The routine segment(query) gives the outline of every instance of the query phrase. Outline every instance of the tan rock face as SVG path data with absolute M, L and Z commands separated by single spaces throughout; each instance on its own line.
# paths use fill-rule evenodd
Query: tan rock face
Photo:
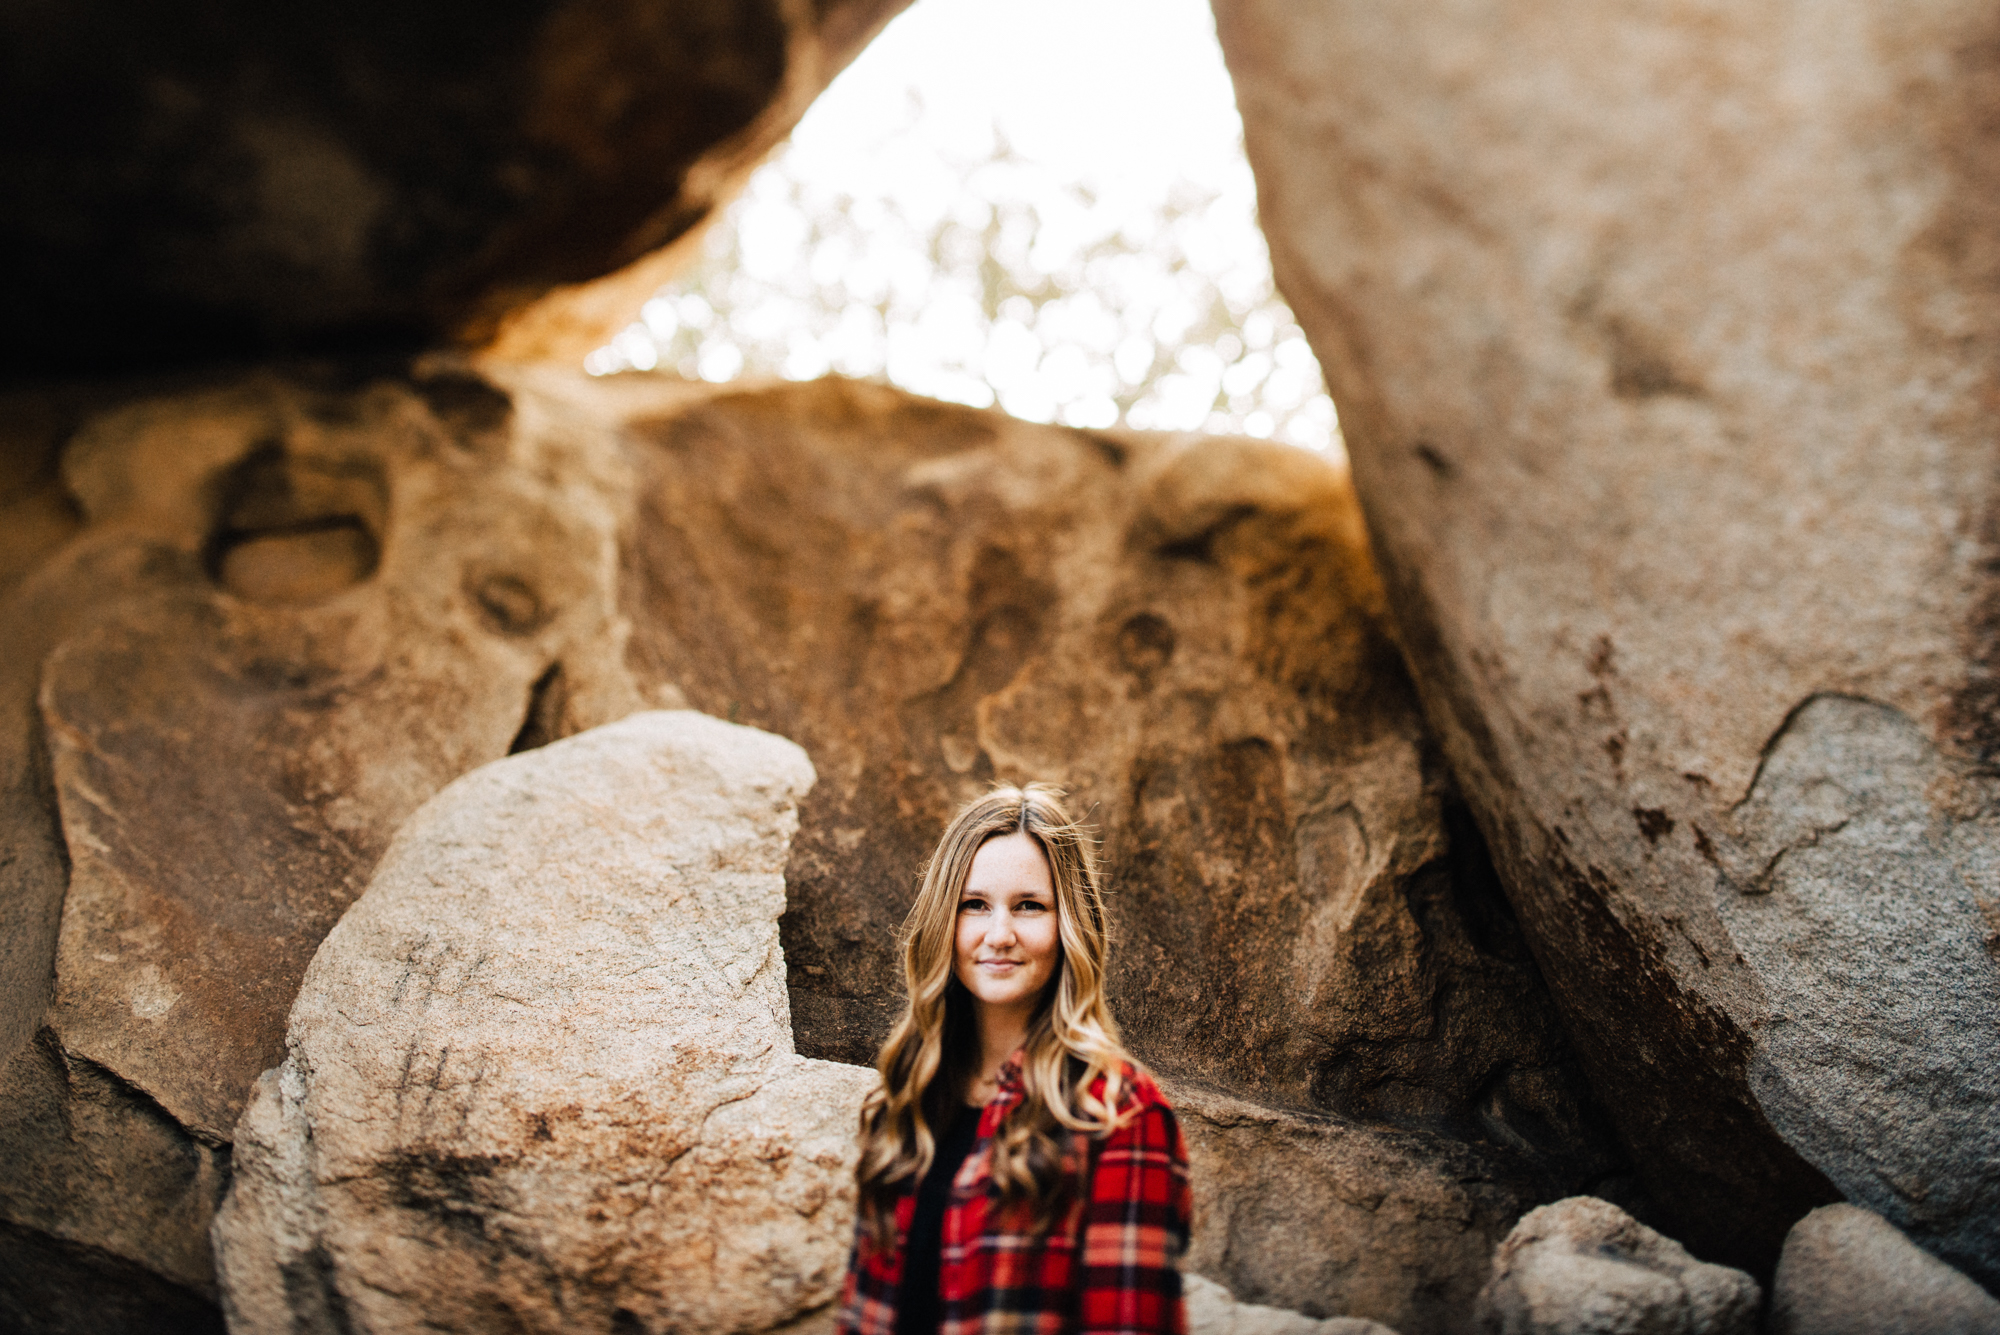
M 634 673 L 678 685 L 695 706 L 797 738 L 815 757 L 822 781 L 803 809 L 784 936 L 803 1051 L 868 1062 L 900 1003 L 894 938 L 937 830 L 956 806 L 998 778 L 1063 782 L 1103 832 L 1118 939 L 1113 998 L 1140 1054 L 1161 1068 L 1276 1103 L 1457 1127 L 1520 1148 L 1592 1145 L 1581 1097 L 1527 961 L 1468 836 L 1447 830 L 1447 789 L 1379 618 L 1379 595 L 1345 479 L 1306 452 L 1256 442 L 1111 436 L 1041 429 L 858 385 L 822 382 L 630 416 L 641 508 L 623 559 Z
M 1757 1284 L 1744 1272 L 1696 1261 L 1679 1244 L 1652 1231 L 1606 1201 L 1580 1196 L 1540 1207 L 1523 1218 L 1493 1255 L 1492 1276 L 1478 1296 L 1479 1327 L 1490 1335 L 1754 1335 L 1761 1297 Z
M 0 208 L 0 244 L 19 261 L 0 301 L 8 372 L 162 362 L 301 345 L 393 346 L 492 322 L 557 284 L 579 284 L 630 264 L 697 225 L 790 129 L 806 106 L 904 0 L 688 0 L 665 6 L 621 0 L 571 0 L 505 7 L 457 3 L 302 11 L 279 22 L 259 6 L 166 4 L 137 13 L 109 3 L 13 12 L 0 22 L 6 49 L 35 54 L 11 68 L 0 102 L 8 196 Z M 628 314 L 658 275 L 622 306 Z
M 1990 1282 L 2000 1277 L 2000 966 L 1993 944 L 1992 618 L 1996 213 L 1992 12 L 1972 3 L 1632 7 L 1549 0 L 1417 8 L 1218 0 L 1218 27 L 1234 74 L 1279 281 L 1312 336 L 1337 401 L 1394 611 L 1426 702 L 1594 1076 L 1682 1233 L 1699 1248 L 1767 1267 L 1790 1220 L 1839 1191 Z
M 0 1118 L 0 1221 L 111 1257 L 200 1294 L 212 1284 L 200 1238 L 238 1112 L 259 1072 L 281 1060 L 284 1019 L 306 962 L 410 812 L 460 772 L 655 703 L 687 704 L 798 738 L 823 775 L 802 809 L 781 930 L 799 1047 L 810 1055 L 866 1062 L 898 1003 L 893 938 L 937 830 L 955 805 L 998 776 L 1067 782 L 1104 833 L 1119 937 L 1115 998 L 1139 1053 L 1166 1071 L 1252 1101 L 1430 1132 L 1378 1168 L 1384 1183 L 1433 1152 L 1480 1175 L 1493 1218 L 1618 1172 L 1533 968 L 1437 763 L 1390 645 L 1345 479 L 1320 459 L 1261 443 L 1093 434 L 1028 424 L 842 381 L 726 393 L 660 380 L 511 372 L 506 390 L 436 369 L 352 386 L 270 377 L 132 405 L 95 420 L 66 447 L 63 471 L 84 527 L 18 583 L 3 616 L 21 651 L 0 663 L 8 723 L 6 820 L 20 837 L 1 906 L 42 933 L 9 940 L 17 967 L 0 993 L 15 1034 Z M 1298 1282 L 1243 1295 L 1328 1316 L 1367 1283 L 1385 1286 L 1373 1309 L 1409 1332 L 1447 1327 L 1401 1317 L 1408 1284 L 1324 1233 L 1306 1235 Z M 136 1154 L 118 1192 L 77 1192 L 76 1181 Z M 1461 1221 L 1454 1236 L 1476 1252 L 1499 1234 Z M 1307 1155 L 1299 1174 L 1337 1174 Z
M 92 523 L 84 548 L 145 545 L 158 570 L 149 588 L 123 590 L 43 661 L 40 704 L 71 870 L 57 957 L 57 990 L 49 1022 L 67 1050 L 116 1070 L 193 1130 L 226 1139 L 253 1079 L 281 1053 L 282 1018 L 313 949 L 354 896 L 402 817 L 456 774 L 507 751 L 558 643 L 609 634 L 601 580 L 617 515 L 583 452 L 546 438 L 500 468 L 509 440 L 477 442 L 443 429 L 418 394 L 389 387 L 320 399 L 285 387 L 253 387 L 111 415 L 68 447 L 67 474 Z M 574 472 L 561 483 L 534 480 L 537 466 Z M 61 581 L 81 552 L 38 577 Z M 208 459 L 189 459 L 191 434 L 210 448 Z
M 292 1015 L 286 1063 L 263 1080 L 237 1139 L 235 1187 L 215 1226 L 218 1271 L 233 1332 L 285 1332 L 313 1325 L 359 1332 L 456 1330 L 720 1332 L 769 1329 L 833 1300 L 851 1241 L 855 1114 L 872 1073 L 793 1054 L 778 932 L 786 848 L 812 768 L 792 743 L 694 713 L 645 713 L 479 770 L 448 787 L 404 826 L 368 889 L 317 954 Z

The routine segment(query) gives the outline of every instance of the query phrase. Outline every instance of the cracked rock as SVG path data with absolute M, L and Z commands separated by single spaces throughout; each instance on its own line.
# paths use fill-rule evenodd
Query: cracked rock
M 1989 1276 L 2000 1273 L 2000 988 L 1985 986 L 1993 974 L 1980 902 L 2000 881 L 2000 783 L 1949 764 L 1910 718 L 1879 703 L 1825 695 L 1798 709 L 1771 746 L 1748 798 L 1734 814 L 1761 878 L 1749 883 L 1724 875 L 1716 904 L 1744 959 L 1761 979 L 1769 1008 L 1749 1068 L 1752 1085 L 1774 1126 L 1839 1181 L 1851 1202 L 1881 1214 L 1950 1262 Z M 1958 812 L 1937 810 L 1946 793 Z

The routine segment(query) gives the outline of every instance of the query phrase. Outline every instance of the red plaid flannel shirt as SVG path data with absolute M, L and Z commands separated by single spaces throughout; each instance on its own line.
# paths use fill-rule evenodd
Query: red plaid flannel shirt
M 1002 1208 L 990 1176 L 991 1140 L 1004 1118 L 1023 1098 L 1018 1060 L 1010 1060 L 1000 1071 L 1000 1091 L 981 1113 L 977 1143 L 952 1184 L 943 1221 L 940 1275 L 941 1335 L 1185 1335 L 1179 1258 L 1187 1247 L 1192 1209 L 1185 1143 L 1173 1113 L 1149 1075 L 1124 1069 L 1119 1126 L 1102 1138 L 1072 1137 L 1070 1169 L 1090 1180 L 1063 1218 L 1039 1237 L 1032 1231 L 1025 1202 Z M 914 1210 L 915 1181 L 910 1181 L 895 1209 L 896 1237 L 892 1249 L 875 1248 L 858 1232 L 838 1320 L 840 1335 L 893 1335 L 905 1240 Z M 1091 1091 L 1102 1098 L 1106 1085 L 1101 1076 Z

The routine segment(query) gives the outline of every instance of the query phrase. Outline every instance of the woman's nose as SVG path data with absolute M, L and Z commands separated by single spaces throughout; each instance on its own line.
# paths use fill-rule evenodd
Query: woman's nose
M 1011 915 L 1003 909 L 993 914 L 987 933 L 988 941 L 996 947 L 1013 944 L 1015 936 Z

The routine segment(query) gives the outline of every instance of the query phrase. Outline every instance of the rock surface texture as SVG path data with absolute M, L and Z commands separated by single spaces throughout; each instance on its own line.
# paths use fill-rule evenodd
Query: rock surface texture
M 1743 1272 L 1694 1260 L 1680 1245 L 1642 1225 L 1608 1202 L 1581 1196 L 1540 1207 L 1523 1218 L 1494 1254 L 1491 1277 L 1477 1298 L 1480 1329 L 1490 1335 L 1755 1335 L 1761 1294 L 1755 1282 Z
M 1421 1133 L 1387 1131 L 1331 1118 L 1270 1109 L 1179 1083 L 1166 1087 L 1188 1141 L 1196 1224 L 1187 1269 L 1220 1282 L 1246 1304 L 1286 1310 L 1296 1320 L 1335 1318 L 1370 1319 L 1406 1332 L 1470 1332 L 1474 1308 L 1489 1258 L 1526 1202 L 1537 1198 L 1537 1183 L 1461 1143 Z
M 69 1294 L 161 1293 L 197 1309 L 215 1293 L 206 1236 L 238 1115 L 259 1073 L 282 1060 L 285 1017 L 306 964 L 409 814 L 460 773 L 648 706 L 696 707 L 799 740 L 820 771 L 791 850 L 782 937 L 800 1051 L 865 1062 L 897 1004 L 892 938 L 942 820 L 995 776 L 1065 781 L 1104 832 L 1121 952 L 1114 996 L 1138 1052 L 1172 1077 L 1243 1102 L 1251 1119 L 1216 1143 L 1297 1141 L 1286 1190 L 1341 1201 L 1349 1233 L 1298 1227 L 1303 1215 L 1217 1209 L 1245 1239 L 1291 1230 L 1282 1247 L 1217 1240 L 1203 1265 L 1247 1299 L 1322 1315 L 1366 1314 L 1414 1335 L 1465 1321 L 1411 1286 L 1445 1283 L 1441 1265 L 1377 1266 L 1350 1233 L 1395 1256 L 1374 1201 L 1474 1268 L 1521 1208 L 1578 1191 L 1617 1193 L 1621 1173 L 1537 974 L 1428 740 L 1392 646 L 1346 480 L 1327 462 L 1266 443 L 1072 432 L 843 382 L 724 392 L 657 379 L 513 373 L 492 382 L 441 365 L 358 383 L 275 373 L 124 405 L 70 435 L 56 473 L 74 528 L 5 594 L 0 811 L 15 858 L 0 869 L 1 955 L 0 1300 L 53 1266 Z
M 0 870 L 0 1218 L 56 1249 L 53 1262 L 0 1265 L 0 1292 L 55 1265 L 75 1303 L 109 1290 L 90 1276 L 131 1267 L 194 1295 L 213 1294 L 206 1220 L 227 1180 L 228 1139 L 258 1074 L 282 1059 L 285 1016 L 312 951 L 362 887 L 397 825 L 442 785 L 484 761 L 635 709 L 612 598 L 621 477 L 601 433 L 467 376 L 444 372 L 353 387 L 268 375 L 100 414 L 66 443 L 61 473 L 83 528 L 23 577 L 0 605 L 9 651 L 0 661 L 0 821 L 10 856 Z
M 1721 6 L 1505 0 L 1423 7 L 1217 0 L 1218 29 L 1235 79 L 1279 283 L 1312 337 L 1337 402 L 1392 606 L 1430 717 L 1479 817 L 1549 983 L 1673 1230 L 1704 1253 L 1767 1268 L 1792 1220 L 1838 1196 L 1868 1206 L 1991 1287 L 2000 1277 L 2000 798 L 1990 764 L 2000 753 L 2000 489 L 1992 406 L 2000 385 L 1999 24 L 1970 0 Z
M 1248 1205 L 1223 1211 L 1193 1264 L 1245 1298 L 1322 1316 L 1363 1315 L 1407 1331 L 1464 1329 L 1486 1256 L 1522 1209 L 1618 1171 L 1472 833 L 1452 825 L 1450 797 L 1380 618 L 1378 595 L 1346 480 L 1313 455 L 1267 443 L 1051 431 L 835 380 L 646 408 L 647 381 L 633 379 L 625 408 L 641 497 L 620 595 L 634 626 L 629 659 L 642 682 L 670 682 L 700 709 L 798 739 L 820 771 L 791 859 L 785 945 L 801 1051 L 866 1062 L 899 1004 L 893 941 L 938 828 L 995 777 L 1063 782 L 1103 832 L 1118 948 L 1110 990 L 1134 1050 L 1166 1075 L 1246 1102 L 1212 1159 Z M 1342 1118 L 1441 1134 L 1375 1137 Z M 1315 1208 L 1342 1213 L 1344 1229 L 1317 1226 Z
M 432 799 L 400 832 L 369 887 L 317 953 L 291 1017 L 285 1064 L 265 1077 L 237 1135 L 235 1184 L 214 1228 L 224 1301 L 233 1332 L 724 1332 L 775 1328 L 835 1297 L 851 1239 L 854 1117 L 871 1072 L 794 1055 L 778 937 L 786 848 L 813 771 L 800 749 L 783 740 L 686 711 L 646 713 L 472 772 Z
M 640 506 L 623 559 L 622 604 L 633 625 L 629 661 L 642 683 L 672 683 L 697 707 L 799 740 L 821 772 L 793 852 L 785 940 L 802 1051 L 869 1062 L 900 1001 L 894 938 L 936 833 L 956 806 L 999 778 L 1059 781 L 1102 831 L 1119 946 L 1110 988 L 1139 1054 L 1159 1069 L 1271 1104 L 1443 1128 L 1537 1154 L 1573 1147 L 1603 1172 L 1584 1097 L 1529 961 L 1470 830 L 1452 826 L 1452 797 L 1381 619 L 1381 603 L 1351 493 L 1338 469 L 1304 451 L 1252 441 L 1112 435 L 1039 428 L 836 380 L 646 408 L 641 380 L 625 408 Z
M 196 358 L 332 344 L 390 346 L 444 333 L 490 331 L 499 318 L 556 285 L 581 283 L 637 261 L 699 224 L 786 133 L 814 97 L 904 0 L 536 0 L 499 7 L 469 3 L 340 6 L 278 15 L 254 3 L 168 3 L 137 10 L 95 0 L 81 5 L 10 7 L 0 22 L 6 76 L 0 79 L 0 170 L 11 184 L 0 204 L 0 251 L 11 258 L 0 306 L 7 374 Z M 648 267 L 616 308 L 624 320 L 661 277 Z
M 1196 1275 L 1187 1275 L 1183 1281 L 1188 1335 L 1397 1335 L 1391 1328 L 1363 1319 L 1342 1317 L 1319 1319 L 1279 1308 L 1237 1302 L 1224 1286 Z
M 2000 1335 L 2000 1302 L 1960 1273 L 1913 1245 L 1899 1230 L 1874 1213 L 1844 1203 L 1815 1209 L 1788 1234 L 1773 1283 L 1771 1307 L 1766 1329 L 1772 1335 L 1852 1335 L 1893 1331 L 1903 1335 Z

